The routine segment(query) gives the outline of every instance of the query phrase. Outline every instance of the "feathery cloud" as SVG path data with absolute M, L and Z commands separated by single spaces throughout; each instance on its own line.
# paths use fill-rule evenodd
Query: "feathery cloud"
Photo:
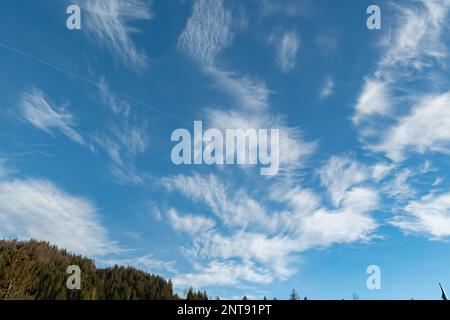
M 21 97 L 20 108 L 24 118 L 26 120 L 34 126 L 48 134 L 52 134 L 56 131 L 58 131 L 73 141 L 81 145 L 84 145 L 84 140 L 80 134 L 74 129 L 75 124 L 74 121 L 74 116 L 63 108 L 57 110 L 49 104 L 43 92 L 37 88 L 33 88 L 32 90 L 24 92 Z
M 142 175 L 138 174 L 134 166 L 135 158 L 139 155 L 144 154 L 147 150 L 149 144 L 148 127 L 147 121 L 143 120 L 138 121 L 136 114 L 128 102 L 117 97 L 109 88 L 108 84 L 104 78 L 100 78 L 99 87 L 99 91 L 102 102 L 110 108 L 114 117 L 114 121 L 110 121 L 106 131 L 95 133 L 92 137 L 95 144 L 106 152 L 111 160 L 110 171 L 117 183 L 123 185 L 129 184 L 134 185 L 142 184 L 143 180 Z
M 246 76 L 239 78 L 235 74 L 212 67 L 205 69 L 206 73 L 212 77 L 217 87 L 226 92 L 230 93 L 242 109 L 243 108 L 257 110 L 263 110 L 267 108 L 269 104 L 269 96 L 271 92 L 267 88 L 264 82 L 252 79 Z
M 275 42 L 277 49 L 276 48 L 277 59 L 276 60 L 279 67 L 282 72 L 287 73 L 291 72 L 296 66 L 297 53 L 300 45 L 300 38 L 296 31 L 290 31 L 285 33 L 278 37 L 275 36 L 275 38 L 272 36 L 271 42 Z
M 328 160 L 325 166 L 321 168 L 319 172 L 321 183 L 328 191 L 335 206 L 339 206 L 345 195 L 350 188 L 361 183 L 362 182 L 367 180 L 369 175 L 368 169 L 364 166 L 348 157 L 340 157 L 334 156 Z
M 389 91 L 389 87 L 388 83 L 379 80 L 367 78 L 366 77 L 364 86 L 356 104 L 355 109 L 355 113 L 353 117 L 353 122 L 358 125 L 362 120 L 374 115 L 379 115 L 384 116 L 388 114 L 391 108 L 392 103 L 391 98 Z
M 177 191 L 197 203 L 202 203 L 207 205 L 215 216 L 219 218 L 226 226 L 243 228 L 250 227 L 272 228 L 271 221 L 267 216 L 264 208 L 256 201 L 246 194 L 244 190 L 234 190 L 233 195 L 229 195 L 228 186 L 220 181 L 216 176 L 211 174 L 205 177 L 198 175 L 191 176 L 181 175 L 164 178 L 161 184 L 170 192 Z
M 99 81 L 98 86 L 100 92 L 100 96 L 102 100 L 102 102 L 110 108 L 114 114 L 128 118 L 130 114 L 131 110 L 130 104 L 126 101 L 118 98 L 112 93 L 106 80 L 104 77 L 101 77 Z
M 125 185 L 129 184 L 134 185 L 140 185 L 143 181 L 143 176 L 137 173 L 134 165 L 134 161 L 137 155 L 142 154 L 146 151 L 148 143 L 147 131 L 145 123 L 143 127 L 130 126 L 127 124 L 121 126 L 113 124 L 109 128 L 109 134 L 103 133 L 96 134 L 93 136 L 93 140 L 97 146 L 105 150 L 111 161 L 110 167 L 110 172 L 118 184 Z
M 215 227 L 215 221 L 211 219 L 205 217 L 192 215 L 185 215 L 181 216 L 175 209 L 170 209 L 167 214 L 168 219 L 174 230 L 181 231 L 194 235 L 201 232 L 206 232 L 211 229 Z
M 153 15 L 150 10 L 150 2 L 141 0 L 85 0 L 80 3 L 87 11 L 86 27 L 93 36 L 96 41 L 103 45 L 112 53 L 117 56 L 122 63 L 131 68 L 138 71 L 144 69 L 148 66 L 148 59 L 145 53 L 138 50 L 131 39 L 130 34 L 138 31 L 128 25 L 130 21 L 151 19 Z
M 405 110 L 395 110 L 391 107 L 400 101 L 403 107 L 410 108 L 411 96 L 421 96 L 416 92 L 409 92 L 412 83 L 417 80 L 435 77 L 445 63 L 444 59 L 448 56 L 448 46 L 445 38 L 448 28 L 446 24 L 450 6 L 450 1 L 446 0 L 419 0 L 400 6 L 393 6 L 397 11 L 393 31 L 385 34 L 380 42 L 381 56 L 373 73 L 365 78 L 365 83 L 355 108 L 355 113 L 353 120 L 355 124 L 361 124 L 363 120 L 370 119 L 374 116 L 379 116 L 395 118 Z M 395 91 L 404 93 L 394 96 Z
M 198 288 L 202 288 L 213 285 L 226 286 L 232 286 L 239 287 L 242 281 L 245 281 L 253 283 L 269 283 L 273 280 L 268 270 L 255 270 L 253 264 L 249 262 L 241 264 L 230 261 L 213 260 L 204 265 L 197 265 L 195 271 L 191 273 L 177 275 L 172 279 L 173 283 L 176 288 L 187 288 L 191 286 Z
M 96 207 L 87 199 L 74 196 L 60 189 L 50 181 L 37 179 L 0 179 L 0 236 L 4 238 L 17 238 L 21 240 L 36 239 L 50 242 L 75 253 L 91 256 L 100 256 L 119 252 L 117 245 L 108 238 L 107 232 L 99 220 Z
M 433 95 L 422 98 L 413 108 L 409 114 L 397 120 L 397 123 L 392 127 L 388 129 L 382 137 L 380 142 L 369 147 L 374 151 L 383 152 L 394 161 L 402 161 L 405 157 L 406 150 L 422 154 L 428 151 L 450 153 L 450 91 L 439 95 Z
M 208 125 L 213 128 L 217 128 L 222 130 L 229 129 L 256 129 L 260 128 L 279 129 L 280 135 L 278 143 L 280 166 L 280 174 L 288 174 L 293 170 L 297 169 L 303 166 L 306 161 L 317 148 L 317 143 L 308 141 L 304 137 L 302 131 L 296 127 L 290 127 L 285 124 L 284 118 L 273 115 L 266 111 L 262 112 L 249 112 L 238 110 L 233 111 L 216 110 L 208 109 L 206 114 L 208 121 Z
M 192 10 L 192 14 L 188 21 L 184 30 L 178 40 L 178 48 L 183 51 L 196 60 L 205 66 L 213 66 L 217 55 L 230 44 L 233 37 L 232 28 L 232 17 L 231 12 L 224 7 L 223 0 L 195 0 Z
M 427 236 L 433 240 L 441 240 L 450 237 L 450 193 L 446 193 L 438 195 L 431 193 L 418 200 L 412 201 L 404 207 L 404 214 L 394 217 L 391 223 L 401 229 L 406 233 L 421 234 Z
M 340 201 L 333 208 L 329 209 L 321 203 L 320 197 L 310 190 L 284 184 L 275 184 L 269 191 L 268 201 L 282 206 L 281 212 L 269 208 L 268 202 L 258 202 L 248 197 L 244 190 L 236 190 L 236 198 L 229 196 L 228 191 L 231 187 L 222 183 L 217 176 L 202 177 L 198 175 L 188 176 L 175 176 L 164 179 L 163 184 L 169 192 L 178 191 L 195 204 L 206 204 L 218 220 L 222 221 L 227 231 L 220 230 L 212 217 L 182 215 L 175 211 L 171 211 L 169 221 L 175 230 L 182 231 L 191 236 L 192 244 L 183 247 L 183 251 L 194 266 L 195 273 L 176 275 L 176 285 L 182 286 L 195 278 L 204 280 L 195 283 L 199 286 L 214 285 L 234 286 L 246 283 L 269 283 L 276 279 L 287 279 L 296 271 L 292 263 L 297 260 L 294 255 L 316 247 L 327 247 L 334 244 L 368 241 L 372 238 L 378 225 L 371 213 L 379 207 L 379 197 L 377 192 L 369 187 L 361 185 L 364 175 L 356 181 L 351 179 L 351 174 L 361 168 L 349 163 L 345 170 L 333 170 L 337 178 L 342 177 L 348 182 L 339 192 Z M 224 278 L 218 275 L 214 278 L 210 268 L 212 263 L 223 266 L 232 263 L 232 267 L 236 274 L 230 274 Z M 247 277 L 240 274 L 243 269 L 253 276 Z
M 397 30 L 389 40 L 383 43 L 388 50 L 381 59 L 379 68 L 400 67 L 410 67 L 414 69 L 421 69 L 424 67 L 429 67 L 431 62 L 429 59 L 440 59 L 447 56 L 447 49 L 445 43 L 442 38 L 445 35 L 448 11 L 450 8 L 450 1 L 446 0 L 421 0 L 413 2 L 407 6 L 398 6 L 399 14 L 396 23 Z
M 324 99 L 329 97 L 333 95 L 334 93 L 334 81 L 332 77 L 331 76 L 327 76 L 329 77 L 326 77 L 325 81 L 320 91 L 319 95 L 320 99 Z

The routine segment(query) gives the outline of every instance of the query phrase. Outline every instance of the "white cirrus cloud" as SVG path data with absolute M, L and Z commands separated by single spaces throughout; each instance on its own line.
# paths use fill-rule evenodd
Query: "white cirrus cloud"
M 385 185 L 381 190 L 390 197 L 398 201 L 403 201 L 410 198 L 414 196 L 416 192 L 412 186 L 410 185 L 409 180 L 415 176 L 416 172 L 409 168 L 405 168 L 395 173 L 391 179 L 387 181 Z
M 296 271 L 290 263 L 297 259 L 292 258 L 292 253 L 298 252 L 296 247 L 295 240 L 288 236 L 282 235 L 270 235 L 260 232 L 236 231 L 228 235 L 221 234 L 217 229 L 215 232 L 210 232 L 197 239 L 193 239 L 194 246 L 185 252 L 192 258 L 211 260 L 219 260 L 228 261 L 233 260 L 246 266 L 247 262 L 252 262 L 253 270 L 257 273 L 261 273 L 262 269 L 266 273 L 271 275 L 271 281 L 275 278 L 280 279 L 286 279 Z
M 118 99 L 111 91 L 107 82 L 105 78 L 101 77 L 99 81 L 98 86 L 101 98 L 103 103 L 109 107 L 113 113 L 123 117 L 128 118 L 130 114 L 131 110 L 131 105 L 126 101 L 122 99 Z
M 227 72 L 214 67 L 205 68 L 206 73 L 212 77 L 217 87 L 225 92 L 232 93 L 233 97 L 240 106 L 240 107 L 252 110 L 263 110 L 267 108 L 269 104 L 269 96 L 271 92 L 263 81 L 252 79 L 246 76 L 242 77 L 238 77 L 231 72 Z
M 178 40 L 178 48 L 205 66 L 213 66 L 217 55 L 230 44 L 233 37 L 232 28 L 232 15 L 230 11 L 225 8 L 223 0 L 195 0 L 193 4 L 192 15 L 188 20 L 186 26 Z
M 450 91 L 442 94 L 428 96 L 424 97 L 413 107 L 411 112 L 407 115 L 398 119 L 396 124 L 387 130 L 382 136 L 381 140 L 369 147 L 371 150 L 385 153 L 388 157 L 394 161 L 401 161 L 405 159 L 407 151 L 423 154 L 429 151 L 448 153 L 450 152 Z
M 313 154 L 317 147 L 316 141 L 307 141 L 304 137 L 303 133 L 300 128 L 287 126 L 283 117 L 273 115 L 266 111 L 262 112 L 248 112 L 240 110 L 227 110 L 207 109 L 206 114 L 208 121 L 208 125 L 213 128 L 217 128 L 222 130 L 231 129 L 278 129 L 280 134 L 278 143 L 279 155 L 279 163 L 280 167 L 279 174 L 289 174 L 294 170 L 302 167 L 309 157 Z M 238 152 L 244 152 L 249 150 L 241 150 Z M 274 144 L 270 147 L 274 148 Z
M 446 24 L 448 12 L 450 8 L 450 1 L 446 0 L 421 0 L 412 2 L 406 6 L 398 6 L 398 18 L 396 22 L 396 32 L 386 41 L 382 44 L 386 46 L 387 50 L 380 62 L 380 68 L 396 66 L 418 69 L 431 65 L 427 58 L 440 59 L 448 55 L 444 39 L 447 28 Z
M 242 281 L 254 283 L 265 284 L 272 282 L 272 277 L 269 270 L 261 269 L 255 269 L 254 265 L 250 262 L 243 264 L 237 263 L 230 261 L 213 260 L 206 264 L 196 264 L 195 272 L 176 275 L 172 280 L 175 287 L 178 288 L 188 288 L 192 286 L 196 288 L 204 288 L 212 285 L 240 287 Z
M 348 190 L 357 185 L 367 180 L 369 176 L 368 168 L 367 168 L 358 162 L 348 157 L 342 157 L 334 156 L 327 161 L 327 163 L 319 171 L 321 183 L 328 191 L 331 197 L 333 205 L 338 206 L 344 198 Z
M 297 54 L 300 44 L 300 37 L 296 31 L 289 31 L 277 36 L 272 36 L 270 41 L 276 43 L 276 58 L 277 64 L 282 72 L 287 73 L 291 72 L 295 68 L 296 64 Z
M 377 183 L 384 179 L 391 171 L 395 169 L 395 165 L 384 162 L 374 164 L 371 168 L 371 175 L 373 180 Z
M 286 272 L 284 252 L 288 249 L 283 242 L 275 248 L 273 239 L 268 239 L 266 235 L 241 231 L 225 237 L 216 227 L 216 223 L 212 219 L 196 215 L 182 215 L 172 208 L 168 213 L 170 223 L 174 230 L 184 232 L 192 237 L 192 243 L 187 243 L 183 246 L 182 251 L 192 265 L 194 270 L 189 273 L 177 273 L 173 279 L 174 287 L 182 289 L 186 289 L 192 286 L 196 288 L 204 288 L 212 285 L 217 286 L 231 286 L 240 287 L 245 283 L 271 283 L 275 277 L 279 277 L 281 273 Z M 270 256 L 265 254 L 270 252 Z
M 378 224 L 371 214 L 380 207 L 380 195 L 374 188 L 363 183 L 362 176 L 369 177 L 364 173 L 357 173 L 358 177 L 352 180 L 350 173 L 362 170 L 347 164 L 344 168 L 333 170 L 336 174 L 335 178 L 342 177 L 344 181 L 341 185 L 329 184 L 334 186 L 334 195 L 336 199 L 330 208 L 323 204 L 320 196 L 311 190 L 292 186 L 286 183 L 274 185 L 270 193 L 274 193 L 271 197 L 273 201 L 284 205 L 287 209 L 277 215 L 278 225 L 282 226 L 281 230 L 288 233 L 292 243 L 292 252 L 302 252 L 309 249 L 319 247 L 327 247 L 334 244 L 360 242 L 366 242 L 374 237 Z
M 147 149 L 148 143 L 147 128 L 145 122 L 143 126 L 132 126 L 127 123 L 123 123 L 122 125 L 113 124 L 109 126 L 109 133 L 101 133 L 93 135 L 93 140 L 96 146 L 98 146 L 106 152 L 111 161 L 109 168 L 115 182 L 121 185 L 138 185 L 142 183 L 144 177 L 142 174 L 138 173 L 135 167 L 135 158 L 139 155 L 144 153 Z
M 409 202 L 404 208 L 404 213 L 393 218 L 391 222 L 394 225 L 398 227 L 406 233 L 419 234 L 428 236 L 431 240 L 442 240 L 450 236 L 450 193 L 439 194 L 434 194 L 432 193 L 421 198 L 421 199 Z
M 359 242 L 367 242 L 373 237 L 378 225 L 376 221 L 370 214 L 379 207 L 379 195 L 375 190 L 364 187 L 356 187 L 346 192 L 343 198 L 341 207 L 333 210 L 321 209 L 308 216 L 301 218 L 299 225 L 298 238 L 298 250 L 305 250 L 316 247 L 327 247 L 333 244 L 340 244 Z
M 369 241 L 374 237 L 378 224 L 372 216 L 373 212 L 379 208 L 380 201 L 378 192 L 362 183 L 364 179 L 370 179 L 370 169 L 364 170 L 349 160 L 333 171 L 335 178 L 344 180 L 342 188 L 336 188 L 340 201 L 330 209 L 323 205 L 320 197 L 311 190 L 293 186 L 285 182 L 272 184 L 266 200 L 280 206 L 280 211 L 270 209 L 266 201 L 258 203 L 247 196 L 245 191 L 238 189 L 236 198 L 228 194 L 233 185 L 222 183 L 218 176 L 202 177 L 198 175 L 188 176 L 174 176 L 163 179 L 163 184 L 169 192 L 180 192 L 197 206 L 206 204 L 208 210 L 214 217 L 223 223 L 224 230 L 218 228 L 220 224 L 214 222 L 213 217 L 194 215 L 180 215 L 174 208 L 169 221 L 174 229 L 190 235 L 192 241 L 182 247 L 182 251 L 194 267 L 194 272 L 179 274 L 175 277 L 179 286 L 187 285 L 189 280 L 204 279 L 194 284 L 201 287 L 214 285 L 225 286 L 239 286 L 249 283 L 269 283 L 277 279 L 286 280 L 296 272 L 295 264 L 298 259 L 297 254 L 313 248 L 328 247 L 335 244 L 343 244 Z M 235 274 L 220 274 L 211 273 L 211 262 L 221 266 L 231 264 Z M 251 277 L 240 275 L 241 270 L 246 270 Z M 352 174 L 357 175 L 353 180 Z
M 274 227 L 271 220 L 267 215 L 264 207 L 246 193 L 243 189 L 234 191 L 230 196 L 229 187 L 216 176 L 211 174 L 204 177 L 196 174 L 191 176 L 185 175 L 180 175 L 163 178 L 161 182 L 164 187 L 169 191 L 177 191 L 197 204 L 206 204 L 214 215 L 220 219 L 225 225 L 231 227 L 246 228 L 250 227 L 255 228 L 260 227 L 266 229 L 270 229 Z
M 167 216 L 171 225 L 174 230 L 181 231 L 194 235 L 203 232 L 207 232 L 215 227 L 215 221 L 209 218 L 200 216 L 192 215 L 181 215 L 173 208 L 168 211 Z
M 334 93 L 334 88 L 335 86 L 333 78 L 331 76 L 327 76 L 325 80 L 323 85 L 319 93 L 319 95 L 320 99 L 324 99 L 329 97 L 333 95 Z
M 264 233 L 242 231 L 232 231 L 228 235 L 223 234 L 216 228 L 212 228 L 211 222 L 201 224 L 206 228 L 199 229 L 195 228 L 195 233 L 189 227 L 193 221 L 205 221 L 205 217 L 189 215 L 182 216 L 177 213 L 178 218 L 190 220 L 189 224 L 180 229 L 177 229 L 178 224 L 173 226 L 175 230 L 183 231 L 192 236 L 192 244 L 183 248 L 183 252 L 194 267 L 196 275 L 200 278 L 209 278 L 207 282 L 195 283 L 199 286 L 212 285 L 234 285 L 241 286 L 241 282 L 260 283 L 271 283 L 275 278 L 285 279 L 294 273 L 294 269 L 287 264 L 293 260 L 289 255 L 293 249 L 293 242 L 286 236 L 270 236 Z M 226 280 L 218 274 L 210 279 L 210 264 L 232 265 L 236 273 L 227 275 Z M 186 274 L 180 274 L 175 277 L 178 278 L 177 285 L 181 286 L 187 284 L 181 280 L 186 278 Z M 239 273 L 244 269 L 246 276 Z
M 117 183 L 123 185 L 137 185 L 143 183 L 143 175 L 137 172 L 135 168 L 135 158 L 140 155 L 144 154 L 147 150 L 149 145 L 148 124 L 145 118 L 138 114 L 127 101 L 119 97 L 110 88 L 103 76 L 98 83 L 99 92 L 102 102 L 110 108 L 112 112 L 114 120 L 108 122 L 106 129 L 91 135 L 94 145 L 105 151 L 111 161 L 109 168 L 110 172 Z
M 357 124 L 363 120 L 374 115 L 384 116 L 390 113 L 392 101 L 390 93 L 389 84 L 381 80 L 366 78 L 363 89 L 358 98 L 355 108 L 355 113 L 353 117 L 353 122 Z
M 7 238 L 17 238 L 21 240 L 36 239 L 50 242 L 75 253 L 90 256 L 101 256 L 122 251 L 109 238 L 106 230 L 102 225 L 99 219 L 97 209 L 90 200 L 72 195 L 60 189 L 50 181 L 39 179 L 0 179 L 0 237 Z
M 80 145 L 84 145 L 84 140 L 80 134 L 74 129 L 75 125 L 74 116 L 62 107 L 58 109 L 55 108 L 50 104 L 45 96 L 44 92 L 37 88 L 32 89 L 24 92 L 21 97 L 20 107 L 23 118 L 37 128 L 49 134 L 54 134 L 55 130 L 59 132 Z
M 393 21 L 393 26 L 389 28 L 389 32 L 383 33 L 379 48 L 382 52 L 373 73 L 365 78 L 365 83 L 355 107 L 355 113 L 353 118 L 354 124 L 360 124 L 365 120 L 377 116 L 395 118 L 404 113 L 414 102 L 414 97 L 423 95 L 424 89 L 411 91 L 411 84 L 426 79 L 439 79 L 439 73 L 445 76 L 447 72 L 445 66 L 448 55 L 448 42 L 445 37 L 448 33 L 447 19 L 450 7 L 450 0 L 418 0 L 402 5 L 394 5 L 395 13 Z M 434 90 L 439 87 L 440 81 L 429 81 L 430 85 L 424 90 Z M 369 132 L 368 128 L 364 125 L 363 132 Z M 376 130 L 373 130 L 372 135 L 377 135 Z M 394 109 L 393 105 L 400 106 Z
M 150 9 L 150 2 L 141 0 L 86 0 L 80 2 L 81 6 L 87 11 L 87 16 L 85 25 L 88 31 L 93 35 L 94 39 L 107 48 L 112 53 L 119 58 L 122 63 L 135 70 L 140 70 L 145 69 L 148 65 L 148 59 L 145 53 L 137 49 L 131 38 L 131 33 L 139 32 L 134 28 L 130 27 L 129 22 L 137 20 L 146 20 L 151 19 L 153 15 Z

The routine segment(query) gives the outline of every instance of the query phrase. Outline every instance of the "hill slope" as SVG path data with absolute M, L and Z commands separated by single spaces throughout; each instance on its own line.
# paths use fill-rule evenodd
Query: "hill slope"
M 166 280 L 161 276 L 149 274 L 131 267 L 123 267 L 115 266 L 111 268 L 101 269 L 97 268 L 92 260 L 76 255 L 69 254 L 66 250 L 62 250 L 45 242 L 32 241 L 24 242 L 0 240 L 0 299 L 43 299 L 47 300 L 64 299 L 78 299 L 127 300 L 131 299 L 148 300 L 156 300 L 179 299 L 178 295 L 174 294 L 171 282 Z M 78 265 L 81 270 L 81 290 L 69 290 L 66 286 L 66 281 L 70 275 L 65 272 L 69 265 Z M 188 299 L 205 299 L 207 294 L 194 293 L 191 289 L 188 295 Z

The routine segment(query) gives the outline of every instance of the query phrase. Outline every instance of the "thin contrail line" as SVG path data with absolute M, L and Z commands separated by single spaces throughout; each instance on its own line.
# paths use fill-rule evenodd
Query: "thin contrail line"
M 45 60 L 13 47 L 7 45 L 0 42 L 0 47 L 8 50 L 23 56 L 34 61 L 47 66 L 55 70 L 70 76 L 87 83 L 100 89 L 100 85 L 94 81 L 79 75 L 71 71 L 59 66 L 53 64 Z M 193 128 L 193 125 L 156 107 L 150 105 L 146 103 L 126 95 L 120 92 L 111 89 L 107 89 L 115 95 L 136 104 L 138 104 L 151 109 L 167 117 L 180 122 Z

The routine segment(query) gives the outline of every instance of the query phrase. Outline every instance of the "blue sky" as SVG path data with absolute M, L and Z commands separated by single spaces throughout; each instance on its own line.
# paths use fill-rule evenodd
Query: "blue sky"
M 450 145 L 449 0 L 375 1 L 381 9 L 382 30 L 368 30 L 366 9 L 373 1 L 251 0 L 244 1 L 222 0 L 159 0 L 19 1 L 0 3 L 0 237 L 45 240 L 94 259 L 101 266 L 116 264 L 130 265 L 171 278 L 179 293 L 190 286 L 208 290 L 210 295 L 230 298 L 243 296 L 287 298 L 292 287 L 312 299 L 350 299 L 355 291 L 362 299 L 439 299 L 438 281 L 450 287 L 450 189 L 448 173 Z M 259 166 L 215 165 L 173 165 L 171 133 L 178 128 L 192 129 L 194 121 L 203 121 L 204 127 L 220 129 L 280 129 L 280 170 L 276 176 L 260 176 Z M 66 28 L 66 7 L 74 2 L 81 7 L 81 31 Z M 377 264 L 381 270 L 381 290 L 368 290 L 366 267 Z

